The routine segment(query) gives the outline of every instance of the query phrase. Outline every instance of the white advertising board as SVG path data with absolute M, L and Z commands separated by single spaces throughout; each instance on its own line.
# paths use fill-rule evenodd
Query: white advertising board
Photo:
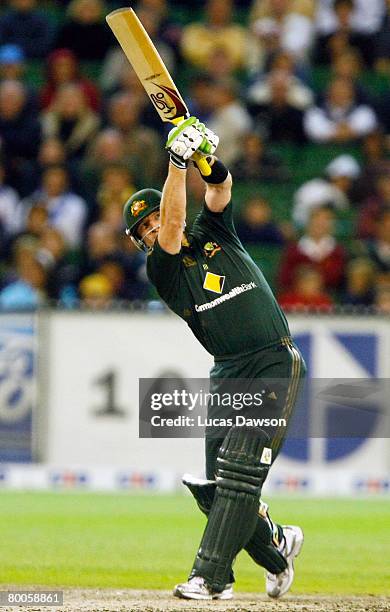
M 172 316 L 166 315 L 147 316 L 122 313 L 113 314 L 55 313 L 49 316 L 46 338 L 47 346 L 47 369 L 40 378 L 47 405 L 47 446 L 43 457 L 46 461 L 65 464 L 126 465 L 147 469 L 170 467 L 176 462 L 185 471 L 201 471 L 203 464 L 203 443 L 201 439 L 191 441 L 191 446 L 186 439 L 166 440 L 138 439 L 138 379 L 162 376 L 207 378 L 213 359 L 193 338 L 185 323 Z
M 42 402 L 40 407 L 41 459 L 50 465 L 126 468 L 135 472 L 129 479 L 142 480 L 148 471 L 161 470 L 177 474 L 187 472 L 202 475 L 204 467 L 203 441 L 199 439 L 138 439 L 138 379 L 165 376 L 188 378 L 207 378 L 213 360 L 196 340 L 183 321 L 171 315 L 161 314 L 53 312 L 42 317 L 40 355 L 40 386 Z M 389 468 L 390 461 L 388 440 L 377 435 L 363 439 L 355 446 L 341 452 L 324 439 L 308 437 L 299 451 L 286 448 L 271 471 L 268 487 L 273 491 L 295 490 L 322 493 L 363 492 L 390 492 Z M 365 318 L 295 317 L 290 320 L 293 334 L 304 351 L 311 377 L 340 378 L 390 377 L 390 326 L 385 319 Z

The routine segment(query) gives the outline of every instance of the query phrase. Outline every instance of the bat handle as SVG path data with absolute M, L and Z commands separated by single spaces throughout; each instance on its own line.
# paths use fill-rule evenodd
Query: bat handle
M 197 152 L 192 156 L 192 158 L 196 163 L 196 164 L 199 169 L 200 173 L 204 176 L 209 176 L 211 173 L 211 168 L 205 156 Z

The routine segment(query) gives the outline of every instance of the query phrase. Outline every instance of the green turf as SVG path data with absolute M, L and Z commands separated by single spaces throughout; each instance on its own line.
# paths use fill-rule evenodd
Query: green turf
M 20 493 L 0 492 L 0 556 L 1 580 L 4 584 L 55 585 L 89 587 L 166 588 L 186 577 L 205 521 L 190 497 L 183 495 L 156 496 L 59 493 Z M 297 562 L 297 576 L 293 591 L 303 593 L 323 593 L 390 594 L 390 502 L 385 500 L 276 498 L 271 502 L 272 513 L 276 520 L 300 524 L 304 528 L 306 539 L 302 555 Z M 262 571 L 243 552 L 236 563 L 237 589 L 250 591 L 263 590 Z

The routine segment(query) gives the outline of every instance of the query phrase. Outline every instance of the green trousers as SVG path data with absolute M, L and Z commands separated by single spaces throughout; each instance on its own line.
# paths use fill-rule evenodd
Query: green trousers
M 209 402 L 207 419 L 228 418 L 235 420 L 237 416 L 254 419 L 258 418 L 269 419 L 271 426 L 260 426 L 270 436 L 272 453 L 271 464 L 274 462 L 282 446 L 295 405 L 304 380 L 306 368 L 303 358 L 290 338 L 283 338 L 278 345 L 243 356 L 217 360 L 210 374 L 210 393 L 221 395 L 228 393 L 233 399 L 245 397 L 249 400 L 244 406 L 237 400 L 237 407 L 216 405 Z M 214 480 L 217 455 L 228 428 L 208 427 L 206 431 L 206 477 Z M 260 394 L 262 399 L 261 405 L 256 401 L 251 402 L 249 398 L 259 398 Z M 287 424 L 277 425 L 273 424 L 280 419 Z

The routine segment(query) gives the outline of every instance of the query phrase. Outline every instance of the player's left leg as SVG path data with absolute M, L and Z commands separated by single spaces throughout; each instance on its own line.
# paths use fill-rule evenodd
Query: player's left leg
M 229 431 L 218 453 L 216 472 L 216 485 L 214 497 L 201 543 L 188 582 L 177 586 L 174 592 L 177 596 L 192 599 L 214 599 L 218 593 L 222 593 L 229 582 L 233 560 L 251 537 L 256 526 L 261 489 L 269 468 L 267 464 L 260 462 L 265 447 L 268 448 L 269 438 L 261 429 L 252 427 L 233 427 Z

